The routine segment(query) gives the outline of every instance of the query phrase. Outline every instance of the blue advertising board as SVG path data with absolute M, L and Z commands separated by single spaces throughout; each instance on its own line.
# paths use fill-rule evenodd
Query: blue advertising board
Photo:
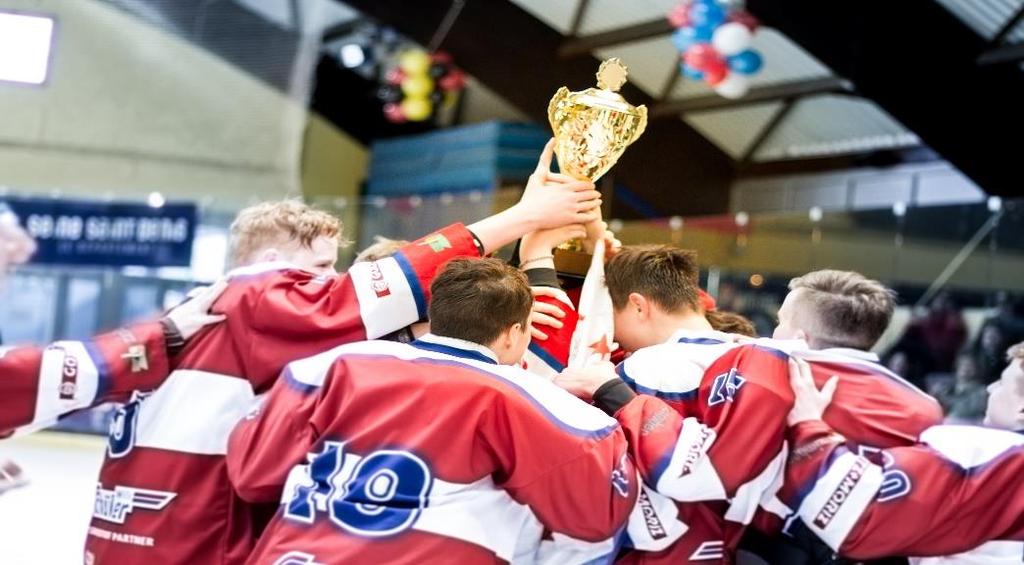
M 197 218 L 197 207 L 190 203 L 169 203 L 157 208 L 143 203 L 110 202 L 46 198 L 16 198 L 0 197 L 0 206 L 6 204 L 37 243 L 38 249 L 30 261 L 34 264 L 65 265 L 138 266 L 155 267 L 190 265 Z

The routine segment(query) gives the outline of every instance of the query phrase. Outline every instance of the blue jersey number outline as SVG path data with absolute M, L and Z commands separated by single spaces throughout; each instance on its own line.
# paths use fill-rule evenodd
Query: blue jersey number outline
M 883 472 L 881 485 L 876 496 L 877 502 L 886 502 L 908 495 L 912 489 L 912 483 L 908 475 L 903 471 L 895 467 L 895 460 L 891 454 L 881 449 L 867 446 L 859 446 L 858 451 L 861 456 L 879 455 L 882 459 Z
M 110 423 L 107 448 L 108 456 L 113 459 L 124 457 L 130 453 L 135 446 L 139 411 L 144 400 L 153 393 L 134 391 L 129 402 L 117 409 Z
M 318 513 L 326 510 L 331 523 L 355 535 L 374 537 L 394 535 L 412 527 L 426 506 L 433 483 L 432 473 L 424 461 L 409 451 L 389 449 L 377 450 L 363 457 L 346 452 L 346 443 L 328 441 L 319 453 L 310 454 L 306 481 L 295 488 L 293 496 L 285 505 L 284 518 L 312 525 Z

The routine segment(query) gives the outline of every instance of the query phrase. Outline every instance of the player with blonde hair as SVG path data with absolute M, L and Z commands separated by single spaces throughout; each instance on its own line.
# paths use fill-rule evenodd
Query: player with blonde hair
M 286 262 L 305 270 L 320 274 L 333 274 L 339 248 L 349 244 L 343 236 L 342 222 L 335 216 L 294 199 L 264 202 L 244 209 L 239 212 L 231 226 L 231 263 L 236 267 L 265 262 Z

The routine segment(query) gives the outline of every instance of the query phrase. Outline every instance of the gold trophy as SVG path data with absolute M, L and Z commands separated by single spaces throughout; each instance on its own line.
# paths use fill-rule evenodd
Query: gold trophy
M 595 182 L 615 164 L 628 146 L 638 139 L 645 129 L 647 122 L 647 109 L 644 105 L 632 106 L 617 92 L 626 81 L 628 69 L 617 57 L 603 61 L 597 73 L 597 87 L 571 93 L 565 86 L 559 88 L 549 103 L 548 114 L 556 142 L 555 151 L 561 172 L 577 178 Z M 556 260 L 559 271 L 584 275 L 589 264 L 589 257 L 578 252 L 582 249 L 580 242 L 574 241 L 559 249 Z

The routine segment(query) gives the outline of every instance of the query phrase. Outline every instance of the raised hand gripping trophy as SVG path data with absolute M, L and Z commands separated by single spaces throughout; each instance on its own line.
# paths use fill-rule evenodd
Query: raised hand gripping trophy
M 632 106 L 617 92 L 626 81 L 628 69 L 618 58 L 610 58 L 601 64 L 597 73 L 597 87 L 571 93 L 566 86 L 560 87 L 549 103 L 548 114 L 556 142 L 555 148 L 560 172 L 571 176 L 595 182 L 615 164 L 628 146 L 638 139 L 645 129 L 647 122 L 647 110 L 645 106 Z M 587 257 L 564 252 L 565 248 L 555 257 L 560 271 L 581 274 L 585 272 L 589 261 Z M 567 250 L 578 252 L 583 248 L 579 241 L 567 243 Z
M 617 92 L 626 81 L 627 69 L 618 58 L 603 61 L 597 73 L 597 87 L 573 93 L 565 87 L 559 88 L 549 104 L 548 114 L 555 138 L 555 151 L 561 173 L 595 182 L 615 164 L 628 146 L 638 139 L 645 129 L 647 121 L 647 109 L 643 105 L 636 107 L 630 104 Z M 563 274 L 586 275 L 581 291 L 579 305 L 580 321 L 570 340 L 569 367 L 579 368 L 607 361 L 611 351 L 611 341 L 614 331 L 612 303 L 604 283 L 604 241 L 597 242 L 593 257 L 579 252 L 582 248 L 581 241 L 568 243 L 569 250 L 559 248 L 555 255 L 556 269 Z

